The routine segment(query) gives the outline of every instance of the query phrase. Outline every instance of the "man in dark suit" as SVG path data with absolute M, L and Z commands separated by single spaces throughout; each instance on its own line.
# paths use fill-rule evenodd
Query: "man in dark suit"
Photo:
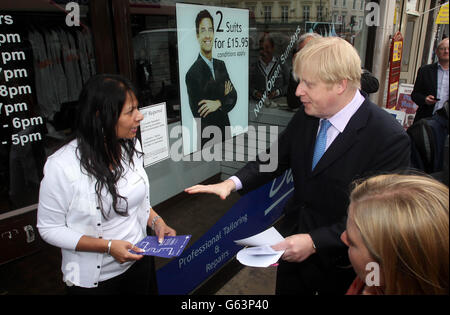
M 435 52 L 439 62 L 422 66 L 418 71 L 417 76 L 411 96 L 412 100 L 418 105 L 418 107 L 414 121 L 415 122 L 423 118 L 430 117 L 438 110 L 439 110 L 448 99 L 449 83 L 448 72 L 449 74 L 449 39 L 447 38 L 440 42 Z
M 290 168 L 294 179 L 294 192 L 284 209 L 285 216 L 280 232 L 286 237 L 284 241 L 274 246 L 275 250 L 285 250 L 277 270 L 277 294 L 345 294 L 355 276 L 349 265 L 346 246 L 339 239 L 345 228 L 349 192 L 352 181 L 381 172 L 388 172 L 409 167 L 410 141 L 402 126 L 389 114 L 363 97 L 359 91 L 361 74 L 360 59 L 355 49 L 342 38 L 315 38 L 300 51 L 294 66 L 295 73 L 300 80 L 296 93 L 304 105 L 295 115 L 274 145 L 278 145 L 278 168 L 272 172 L 261 172 L 261 160 L 250 162 L 233 177 L 215 185 L 198 185 L 185 189 L 189 193 L 205 192 L 218 194 L 223 200 L 234 188 L 243 193 L 253 190 L 275 178 Z
M 231 81 L 224 62 L 220 60 L 212 58 L 212 48 L 214 41 L 214 29 L 213 18 L 207 10 L 203 10 L 197 15 L 196 22 L 196 29 L 197 39 L 200 45 L 200 53 L 197 59 L 187 72 L 186 77 L 186 82 L 189 99 L 189 104 L 194 118 L 201 118 L 201 135 L 196 135 L 202 138 L 202 146 L 211 139 L 203 136 L 203 130 L 209 126 L 217 126 L 221 133 L 220 142 L 230 137 L 229 128 L 230 124 L 228 112 L 232 110 L 236 103 L 237 99 L 237 94 Z
M 250 79 L 249 77 L 250 94 L 256 101 L 260 101 L 263 97 L 264 93 L 267 92 L 267 97 L 264 101 L 266 106 L 269 107 L 277 106 L 276 100 L 286 95 L 287 88 L 289 77 L 289 71 L 285 64 L 281 61 L 280 57 L 274 55 L 275 49 L 275 43 L 271 35 L 265 34 L 260 41 L 260 56 L 256 62 L 250 67 Z M 268 82 L 271 82 L 269 91 L 268 87 Z

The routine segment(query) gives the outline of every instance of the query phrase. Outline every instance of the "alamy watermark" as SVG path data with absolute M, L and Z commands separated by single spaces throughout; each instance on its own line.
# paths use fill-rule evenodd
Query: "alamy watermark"
M 78 3 L 74 2 L 70 2 L 66 4 L 65 9 L 67 11 L 67 15 L 65 21 L 66 25 L 70 27 L 73 26 L 80 26 L 80 8 Z
M 221 141 L 222 137 L 221 130 L 215 126 L 206 126 L 200 136 L 200 129 L 197 127 L 198 149 L 200 146 L 201 138 L 210 140 L 198 151 L 186 156 L 182 153 L 183 140 L 180 136 L 181 134 L 188 135 L 190 132 L 183 132 L 184 127 L 179 125 L 171 129 L 170 137 L 177 139 L 172 145 L 170 149 L 170 157 L 174 161 L 255 161 L 257 156 L 260 162 L 260 172 L 271 172 L 277 169 L 278 163 L 278 143 L 276 140 L 278 136 L 278 126 L 259 126 L 256 128 L 253 126 L 248 126 L 248 131 L 244 132 L 242 127 L 230 126 L 226 131 L 227 134 L 239 134 L 239 135 L 224 142 Z M 380 7 L 378 3 L 374 2 L 367 2 L 364 9 L 368 12 L 365 17 L 365 22 L 367 26 L 380 26 Z M 80 26 L 80 7 L 78 3 L 73 1 L 66 4 L 65 9 L 67 13 L 65 21 L 67 26 Z M 300 28 L 298 27 L 282 57 L 284 64 L 287 55 L 292 48 L 300 33 Z M 269 80 L 265 95 L 272 90 L 273 80 Z M 257 103 L 254 111 L 256 117 L 262 105 L 262 102 Z M 266 148 L 267 134 L 269 137 L 270 149 Z M 247 134 L 247 145 L 245 145 L 245 134 Z M 197 126 L 200 126 L 200 119 L 198 119 Z
M 183 145 L 183 139 L 180 135 L 184 135 L 185 145 L 190 146 L 193 140 L 189 138 L 189 129 L 181 125 L 174 126 L 171 130 L 169 136 L 172 139 L 176 139 L 170 147 L 170 156 L 173 161 L 204 161 L 208 162 L 213 161 L 255 161 L 257 158 L 261 162 L 259 167 L 260 172 L 271 172 L 276 170 L 278 166 L 278 126 L 254 126 L 250 125 L 246 128 L 239 126 L 228 126 L 224 129 L 227 135 L 237 134 L 237 136 L 229 138 L 222 142 L 223 137 L 221 129 L 216 126 L 206 126 L 201 133 L 201 119 L 195 118 L 197 129 L 197 148 L 201 149 L 189 155 L 184 155 L 182 151 Z M 201 144 L 203 139 L 208 139 L 202 146 Z
M 367 26 L 380 26 L 380 7 L 378 3 L 374 2 L 368 2 L 365 6 L 365 11 L 369 11 L 365 17 L 365 21 Z M 66 26 L 80 26 L 80 8 L 78 3 L 73 1 L 66 4 L 65 9 L 67 13 L 66 20 Z
M 369 272 L 366 275 L 365 280 L 365 284 L 370 287 L 375 286 L 380 286 L 380 267 L 378 263 L 374 262 L 370 262 L 366 265 L 365 270 Z
M 369 11 L 366 16 L 365 18 L 365 22 L 367 26 L 380 26 L 380 7 L 378 3 L 374 2 L 368 2 L 365 7 L 365 11 Z

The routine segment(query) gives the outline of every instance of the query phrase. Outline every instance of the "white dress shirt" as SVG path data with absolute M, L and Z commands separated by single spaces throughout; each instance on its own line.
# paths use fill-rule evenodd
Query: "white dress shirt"
M 104 219 L 98 206 L 95 190 L 96 181 L 83 170 L 81 170 L 80 162 L 76 155 L 77 140 L 73 140 L 49 157 L 44 167 L 44 177 L 41 182 L 38 210 L 37 224 L 41 237 L 50 244 L 61 248 L 62 254 L 62 263 L 63 281 L 70 285 L 74 284 L 83 287 L 96 287 L 99 281 L 103 281 L 124 272 L 131 266 L 132 262 L 121 264 L 105 253 L 74 251 L 82 235 L 96 238 L 113 239 L 121 239 L 135 244 L 146 236 L 146 229 L 148 218 L 150 214 L 149 183 L 147 175 L 143 167 L 143 157 L 136 154 L 133 158 L 134 165 L 123 164 L 126 170 L 117 185 L 120 194 L 128 197 L 129 216 L 123 218 L 112 211 L 111 216 Z M 112 197 L 108 196 L 104 201 L 104 209 L 108 209 Z M 141 144 L 136 140 L 136 149 L 142 153 Z M 124 203 L 118 202 L 120 208 Z M 133 194 L 129 195 L 132 190 L 136 190 Z
M 200 54 L 200 55 L 205 62 L 209 68 L 214 79 L 215 81 L 215 77 L 213 61 L 212 59 L 210 60 L 207 58 L 201 53 Z
M 437 89 L 437 93 L 436 98 L 440 99 L 435 105 L 433 110 L 433 114 L 437 111 L 443 107 L 444 103 L 448 100 L 449 96 L 449 69 L 445 69 L 440 65 L 442 64 L 438 63 L 438 74 Z

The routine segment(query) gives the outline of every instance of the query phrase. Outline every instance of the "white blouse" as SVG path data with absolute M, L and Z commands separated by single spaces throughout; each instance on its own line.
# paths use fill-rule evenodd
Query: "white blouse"
M 44 168 L 44 177 L 41 182 L 38 210 L 37 227 L 43 239 L 50 244 L 62 248 L 62 264 L 63 280 L 69 285 L 75 285 L 83 287 L 96 287 L 99 281 L 107 280 L 124 272 L 131 266 L 133 262 L 121 264 L 105 253 L 81 252 L 75 252 L 76 245 L 83 235 L 99 238 L 110 239 L 121 239 L 135 244 L 146 236 L 146 229 L 148 218 L 150 214 L 149 183 L 147 175 L 143 167 L 143 157 L 136 154 L 133 158 L 134 165 L 123 164 L 125 171 L 122 177 L 117 184 L 119 194 L 126 197 L 128 202 L 128 216 L 124 217 L 117 214 L 111 209 L 111 196 L 104 198 L 103 205 L 107 215 L 106 220 L 102 215 L 98 205 L 95 189 L 96 181 L 81 170 L 80 162 L 76 154 L 77 141 L 75 140 L 60 149 L 48 158 Z M 119 198 L 118 205 L 119 210 L 124 207 L 125 202 Z M 141 144 L 136 140 L 136 149 L 142 153 Z

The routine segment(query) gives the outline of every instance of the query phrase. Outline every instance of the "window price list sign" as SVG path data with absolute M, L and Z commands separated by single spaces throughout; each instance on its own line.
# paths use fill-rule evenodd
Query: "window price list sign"
M 0 104 L 0 114 L 2 117 L 2 135 L 10 134 L 9 137 L 2 137 L 2 145 L 13 145 L 24 146 L 32 142 L 42 140 L 42 136 L 40 132 L 33 132 L 38 128 L 32 128 L 44 124 L 42 116 L 34 116 L 30 117 L 29 103 L 26 101 L 32 97 L 32 90 L 31 85 L 21 83 L 27 83 L 30 76 L 29 70 L 24 67 L 27 62 L 27 57 L 24 51 L 19 49 L 23 40 L 21 34 L 7 31 L 14 29 L 9 27 L 1 27 L 5 32 L 0 32 L 0 95 L 1 99 Z M 0 26 L 14 26 L 14 20 L 11 15 L 0 15 Z M 9 131 L 4 132 L 5 128 Z
M 0 14 L 0 128 L 1 132 L 0 141 L 0 181 L 0 193 L 2 201 L 0 205 L 0 213 L 22 208 L 36 203 L 39 184 L 42 174 L 42 165 L 45 159 L 45 151 L 43 147 L 43 136 L 45 128 L 45 119 L 38 108 L 35 95 L 33 95 L 35 74 L 32 49 L 24 27 L 21 22 L 17 21 L 15 16 L 10 14 Z

